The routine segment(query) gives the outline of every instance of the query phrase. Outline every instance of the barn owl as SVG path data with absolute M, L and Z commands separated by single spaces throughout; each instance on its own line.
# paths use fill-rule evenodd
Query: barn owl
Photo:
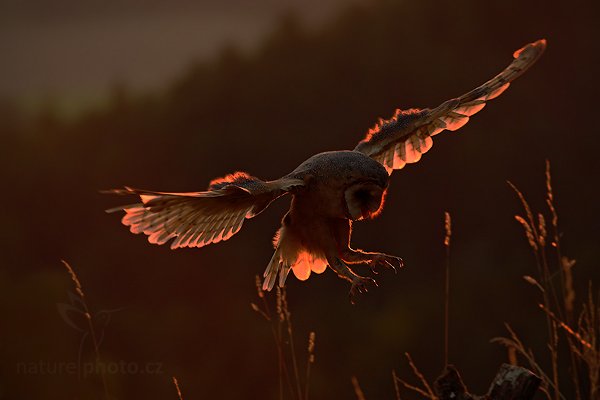
M 546 40 L 539 40 L 525 46 L 513 54 L 514 59 L 509 66 L 491 80 L 463 95 L 449 100 L 434 108 L 399 110 L 388 120 L 380 120 L 352 150 L 322 152 L 309 158 L 288 174 L 278 179 L 265 181 L 244 172 L 237 172 L 212 181 L 206 191 L 180 193 L 151 191 L 129 188 L 111 190 L 110 193 L 139 196 L 140 202 L 107 210 L 111 212 L 121 210 L 125 212 L 122 222 L 134 233 L 145 233 L 150 243 L 162 245 L 171 240 L 170 248 L 199 247 L 229 239 L 239 231 L 244 221 L 258 215 L 274 200 L 286 194 L 292 195 L 291 205 L 273 240 L 275 251 L 264 272 L 263 290 L 271 290 L 277 282 L 283 286 L 290 271 L 300 280 L 306 280 L 312 272 L 320 274 L 329 266 L 340 277 L 350 282 L 350 299 L 377 283 L 371 278 L 358 275 L 348 265 L 366 264 L 372 268 L 387 268 L 395 270 L 403 266 L 402 258 L 376 252 L 368 252 L 351 248 L 350 241 L 353 221 L 372 219 L 381 212 L 392 171 L 418 161 L 432 146 L 434 136 L 445 130 L 454 131 L 466 124 L 471 116 L 483 109 L 487 102 L 495 98 L 505 91 L 512 81 L 525 72 L 541 56 L 546 46 Z

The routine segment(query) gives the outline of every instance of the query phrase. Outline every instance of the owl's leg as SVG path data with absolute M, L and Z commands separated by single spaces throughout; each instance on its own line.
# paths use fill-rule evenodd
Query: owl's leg
M 342 259 L 348 263 L 366 263 L 375 274 L 377 267 L 381 267 L 394 270 L 394 272 L 403 267 L 404 265 L 402 258 L 381 253 L 375 252 L 365 252 L 361 250 L 357 250 L 347 247 L 342 253 Z
M 352 222 L 349 220 L 340 220 L 332 225 L 339 253 L 343 261 L 351 264 L 360 263 L 364 263 L 368 265 L 374 273 L 377 273 L 375 268 L 382 267 L 396 270 L 403 267 L 403 260 L 399 257 L 388 255 L 383 253 L 371 252 L 367 252 L 360 250 L 355 250 L 350 247 L 350 241 L 352 230 Z
M 357 295 L 368 291 L 368 285 L 378 286 L 375 280 L 369 277 L 363 277 L 356 274 L 350 269 L 346 263 L 336 256 L 327 257 L 329 265 L 337 274 L 341 278 L 350 282 L 352 286 L 349 293 L 350 301 L 354 304 Z

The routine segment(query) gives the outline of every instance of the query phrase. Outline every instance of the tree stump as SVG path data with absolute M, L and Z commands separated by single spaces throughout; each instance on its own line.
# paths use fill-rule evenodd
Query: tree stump
M 511 399 L 527 400 L 532 399 L 541 383 L 541 379 L 530 371 L 524 368 L 508 364 L 502 364 L 488 391 L 487 398 L 495 400 L 513 400 Z
M 471 400 L 475 398 L 468 393 L 467 389 L 461 378 L 459 373 L 453 365 L 447 365 L 442 375 L 435 380 L 434 385 L 434 391 L 440 400 L 452 399 L 453 400 Z
M 448 364 L 443 374 L 434 382 L 434 389 L 439 400 L 531 400 L 535 394 L 542 380 L 530 371 L 524 368 L 507 364 L 502 364 L 492 382 L 487 394 L 482 396 L 477 396 L 469 393 L 458 372 L 454 366 Z

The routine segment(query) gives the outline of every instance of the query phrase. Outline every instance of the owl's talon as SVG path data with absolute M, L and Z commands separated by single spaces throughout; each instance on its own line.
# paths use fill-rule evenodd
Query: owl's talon
M 355 299 L 359 294 L 363 294 L 368 292 L 368 285 L 373 285 L 378 288 L 377 282 L 373 279 L 369 277 L 365 277 L 357 276 L 353 281 L 349 294 L 350 300 L 352 304 L 355 304 Z
M 404 267 L 404 263 L 401 257 L 391 256 L 383 254 L 378 254 L 368 263 L 372 271 L 375 273 L 375 268 L 379 266 L 383 267 L 387 269 L 392 269 L 397 274 L 397 270 Z

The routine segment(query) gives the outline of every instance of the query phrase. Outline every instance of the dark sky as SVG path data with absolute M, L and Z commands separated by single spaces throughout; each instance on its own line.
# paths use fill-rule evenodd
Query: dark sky
M 100 1 L 56 0 L 5 0 L 0 3 L 0 51 L 3 55 L 0 76 L 0 97 L 16 98 L 21 101 L 34 102 L 49 96 L 73 102 L 90 102 L 102 97 L 111 84 L 125 82 L 135 89 L 157 88 L 178 75 L 191 60 L 209 57 L 225 44 L 232 43 L 250 50 L 273 26 L 278 17 L 290 10 L 297 12 L 307 23 L 317 24 L 348 0 L 204 0 L 200 1 L 180 0 L 163 1 L 149 0 Z

